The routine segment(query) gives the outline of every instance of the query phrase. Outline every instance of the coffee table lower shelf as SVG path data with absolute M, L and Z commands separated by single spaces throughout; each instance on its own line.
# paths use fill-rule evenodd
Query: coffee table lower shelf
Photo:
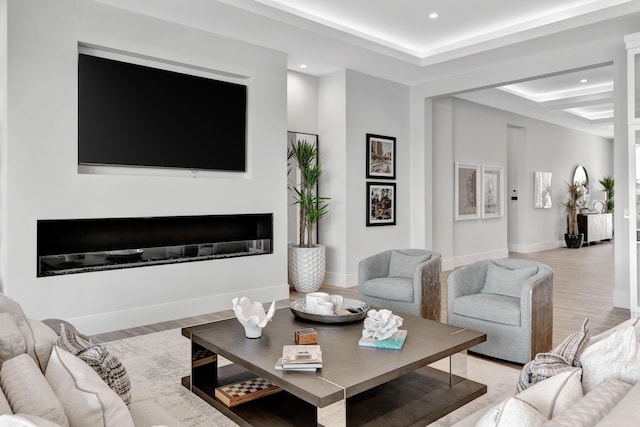
M 486 393 L 487 386 L 462 377 L 453 376 L 452 386 L 449 386 L 449 374 L 431 367 L 424 367 L 401 377 L 351 397 L 347 399 L 347 426 L 423 427 Z M 216 383 L 191 385 L 191 377 L 182 377 L 182 384 L 240 426 L 316 426 L 317 408 L 285 391 L 266 396 L 234 407 L 228 407 L 214 397 Z M 245 375 L 239 374 L 236 378 L 252 376 L 250 372 L 246 371 Z

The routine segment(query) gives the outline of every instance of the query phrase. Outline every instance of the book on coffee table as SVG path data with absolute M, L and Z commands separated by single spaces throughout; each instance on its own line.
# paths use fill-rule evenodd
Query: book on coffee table
M 401 349 L 406 339 L 407 335 L 407 330 L 399 330 L 388 338 L 384 340 L 380 340 L 373 338 L 368 338 L 362 337 L 359 341 L 359 346 L 380 348 L 387 349 Z
M 221 401 L 227 406 L 231 407 L 269 395 L 281 391 L 281 388 L 260 377 L 255 378 L 218 387 L 215 390 L 215 397 Z
M 277 370 L 288 371 L 309 372 L 315 372 L 319 368 L 315 367 L 301 367 L 297 366 L 295 367 L 284 368 L 282 364 L 282 358 L 279 358 L 276 363 L 274 367 Z
M 283 345 L 282 362 L 282 369 L 303 368 L 322 368 L 322 353 L 320 345 Z

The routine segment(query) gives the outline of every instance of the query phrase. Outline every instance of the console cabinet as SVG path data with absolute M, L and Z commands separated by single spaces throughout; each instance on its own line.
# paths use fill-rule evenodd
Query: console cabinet
M 578 214 L 578 222 L 579 232 L 584 234 L 584 244 L 588 244 L 599 241 L 612 239 L 613 235 L 613 213 L 602 213 L 600 214 Z

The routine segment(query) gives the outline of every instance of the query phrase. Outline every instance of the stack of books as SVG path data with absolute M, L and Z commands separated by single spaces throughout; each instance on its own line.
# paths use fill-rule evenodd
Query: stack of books
M 306 371 L 315 372 L 318 368 L 322 368 L 322 353 L 320 345 L 284 345 L 282 357 L 276 362 L 275 369 L 291 371 Z
M 400 350 L 403 346 L 407 336 L 407 330 L 399 330 L 390 337 L 384 340 L 380 340 L 373 338 L 362 337 L 359 341 L 359 346 L 380 348 L 387 349 L 391 349 Z

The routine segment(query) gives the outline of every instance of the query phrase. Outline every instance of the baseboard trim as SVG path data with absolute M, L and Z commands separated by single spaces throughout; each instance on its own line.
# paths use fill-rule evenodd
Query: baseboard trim
M 629 291 L 624 291 L 614 290 L 613 295 L 613 303 L 614 307 L 629 309 L 630 309 L 630 295 Z
M 490 259 L 498 259 L 507 258 L 509 253 L 507 247 L 502 249 L 478 253 L 465 255 L 452 258 L 454 262 L 454 267 L 458 267 L 470 264 L 478 261 Z
M 261 301 L 268 303 L 274 300 L 289 299 L 289 284 L 283 284 L 265 288 L 258 288 L 251 290 L 243 290 L 241 295 L 234 293 L 219 294 L 172 302 L 132 308 L 124 310 L 94 314 L 87 316 L 82 316 L 66 319 L 85 334 L 92 335 L 140 326 L 227 310 L 232 308 L 232 298 L 240 296 L 245 296 L 254 301 Z
M 357 286 L 358 280 L 357 273 L 350 273 L 350 274 L 331 272 L 326 272 L 323 284 L 339 287 L 346 288 Z
M 538 252 L 558 248 L 563 246 L 565 242 L 559 241 L 551 241 L 549 242 L 542 242 L 530 244 L 509 244 L 508 249 L 510 252 L 521 253 L 525 254 Z

